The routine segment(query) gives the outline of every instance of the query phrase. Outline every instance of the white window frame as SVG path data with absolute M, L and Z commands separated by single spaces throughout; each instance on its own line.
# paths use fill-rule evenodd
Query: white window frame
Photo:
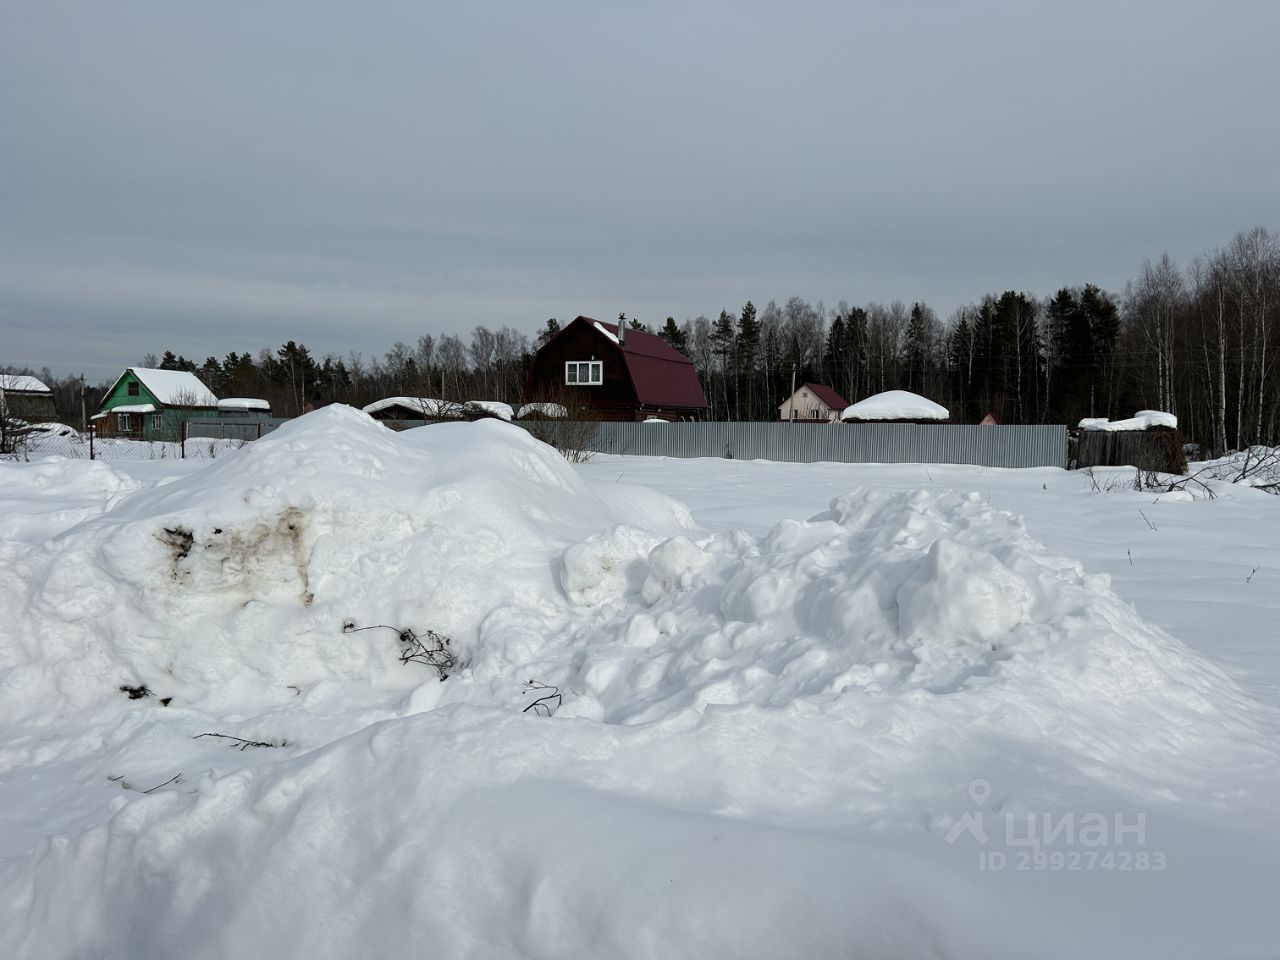
M 152 414 L 151 415 L 151 429 L 154 431 L 161 431 L 164 427 L 164 414 L 157 412 Z
M 565 384 L 576 386 L 590 386 L 603 384 L 603 362 L 598 360 L 590 360 L 588 361 L 566 361 L 565 366 Z
M 131 414 L 125 413 L 117 414 L 117 422 L 116 427 L 118 432 L 129 432 L 132 430 L 131 421 Z

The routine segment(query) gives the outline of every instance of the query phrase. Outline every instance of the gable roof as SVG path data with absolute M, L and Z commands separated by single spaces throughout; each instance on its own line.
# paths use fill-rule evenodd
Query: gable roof
M 573 323 L 581 321 L 591 326 L 622 353 L 639 402 L 647 406 L 698 409 L 707 408 L 707 402 L 692 362 L 660 337 L 647 332 L 628 329 L 619 343 L 617 324 L 605 323 L 580 315 Z
M 40 380 L 31 376 L 0 373 L 0 391 L 51 393 L 50 388 Z
M 138 367 L 127 367 L 104 396 L 104 401 L 110 397 L 127 374 L 132 373 L 160 403 L 171 406 L 217 407 L 218 399 L 195 374 L 187 371 L 164 370 Z
M 802 386 L 810 391 L 821 401 L 833 410 L 842 410 L 848 405 L 848 401 L 843 398 L 832 388 L 828 386 L 806 382 Z

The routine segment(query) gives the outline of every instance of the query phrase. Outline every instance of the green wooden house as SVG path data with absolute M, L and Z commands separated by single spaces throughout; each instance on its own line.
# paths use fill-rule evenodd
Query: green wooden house
M 131 367 L 125 370 L 105 395 L 98 414 L 91 418 L 100 436 L 144 440 L 181 440 L 183 421 L 196 417 L 214 417 L 218 415 L 218 399 L 192 372 Z

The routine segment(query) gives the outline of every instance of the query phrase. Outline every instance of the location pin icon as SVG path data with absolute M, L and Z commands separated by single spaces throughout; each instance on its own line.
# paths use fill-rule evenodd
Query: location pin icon
M 970 782 L 968 789 L 968 794 L 975 805 L 980 808 L 983 807 L 991 795 L 991 787 L 988 781 L 981 779 L 976 779 Z

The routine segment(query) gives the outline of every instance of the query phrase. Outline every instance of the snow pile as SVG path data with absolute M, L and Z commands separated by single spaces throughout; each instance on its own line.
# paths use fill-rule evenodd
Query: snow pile
M 42 422 L 28 425 L 34 433 L 48 436 L 65 438 L 78 437 L 79 433 L 74 427 L 60 422 Z
M 846 407 L 840 416 L 842 420 L 882 421 L 887 420 L 949 420 L 949 411 L 944 407 L 919 395 L 904 390 L 890 390 L 872 396 Z
M 285 425 L 276 432 L 197 473 L 119 503 L 47 543 L 14 553 L 0 587 L 0 604 L 23 629 L 5 639 L 3 683 L 9 691 L 9 715 L 43 716 L 52 697 L 69 709 L 89 708 L 116 697 L 118 684 L 145 685 L 183 705 L 265 704 L 294 696 L 295 687 L 338 678 L 405 686 L 395 644 L 369 633 L 350 636 L 341 630 L 344 620 L 433 628 L 467 648 L 487 612 L 517 598 L 532 600 L 555 590 L 547 551 L 629 516 L 594 497 L 563 459 L 522 432 L 492 421 L 392 434 L 351 408 L 333 407 Z M 648 497 L 669 505 L 641 517 L 669 530 L 688 526 L 687 513 L 661 497 Z
M 1178 420 L 1176 416 L 1162 411 L 1143 410 L 1136 413 L 1134 417 L 1123 420 L 1112 421 L 1106 418 L 1084 418 L 1079 423 L 1079 429 L 1090 431 L 1128 431 L 1145 430 L 1154 427 L 1167 427 L 1177 429 Z
M 1174 795 L 1185 810 L 1221 804 L 1224 783 L 1274 789 L 1277 755 L 1248 698 L 1221 672 L 1142 619 L 1098 577 L 1033 541 L 1015 518 L 960 492 L 850 492 L 807 521 L 784 520 L 765 534 L 700 534 L 674 500 L 617 483 L 589 484 L 552 449 L 494 419 L 393 433 L 351 408 L 331 407 L 296 420 L 231 456 L 148 487 L 97 464 L 6 464 L 0 478 L 17 487 L 0 538 L 0 720 L 8 736 L 0 758 L 0 956 L 170 956 L 176 944 L 193 957 L 504 956 L 836 956 L 1028 956 L 1053 925 L 1065 953 L 1086 954 L 1077 920 L 1048 895 L 1009 906 L 1021 886 L 976 885 L 971 850 L 947 845 L 975 774 L 999 784 L 998 808 L 1035 811 L 1080 795 L 1113 810 Z M 402 628 L 449 637 L 457 661 L 445 682 L 421 662 L 400 663 Z M 245 752 L 197 735 L 211 731 L 257 743 Z M 47 515 L 43 502 L 80 504 L 65 516 Z
M 1268 447 L 1260 445 L 1229 453 L 1222 457 L 1190 464 L 1189 474 L 1197 481 L 1218 481 L 1248 487 L 1254 487 L 1273 494 L 1280 492 L 1280 447 Z
M 1106 577 L 1085 575 L 1078 563 L 1051 554 L 1025 534 L 1019 521 L 984 505 L 975 493 L 860 493 L 839 497 L 828 512 L 805 522 L 783 521 L 761 539 L 733 531 L 698 542 L 681 535 L 652 546 L 630 529 L 617 530 L 569 548 L 563 560 L 562 587 L 573 602 L 599 611 L 578 649 L 545 652 L 543 674 L 572 693 L 563 713 L 620 723 L 667 722 L 717 706 L 747 705 L 792 710 L 800 704 L 891 731 L 895 720 L 908 725 L 910 736 L 895 738 L 893 768 L 923 759 L 941 743 L 960 744 L 978 734 L 1024 742 L 1047 739 L 1085 764 L 1123 765 L 1138 789 L 1141 773 L 1168 778 L 1168 764 L 1159 747 L 1172 725 L 1201 763 L 1245 732 L 1232 719 L 1239 696 L 1225 676 L 1146 623 L 1111 592 Z M 1193 762 L 1180 771 L 1191 782 L 1199 776 Z M 874 768 L 885 758 L 873 755 L 861 761 Z M 487 669 L 483 650 L 474 669 Z
M 50 530 L 64 530 L 112 508 L 127 495 L 139 489 L 141 484 L 118 473 L 102 461 L 77 461 L 50 457 L 36 463 L 13 463 L 0 461 L 0 559 L 0 582 L 12 582 L 12 588 L 28 593 L 37 586 L 29 581 L 32 571 L 27 565 L 39 544 L 47 539 Z M 11 623 L 0 630 L 16 630 L 18 625 Z M 31 546 L 22 548 L 19 540 Z M 0 647 L 0 656 L 8 651 Z

